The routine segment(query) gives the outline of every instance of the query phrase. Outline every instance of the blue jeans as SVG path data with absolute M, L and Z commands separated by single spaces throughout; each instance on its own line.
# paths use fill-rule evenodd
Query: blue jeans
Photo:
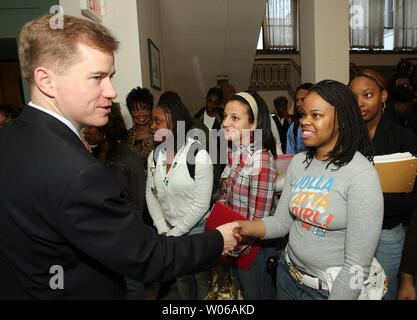
M 276 246 L 270 247 L 262 247 L 254 259 L 249 268 L 245 271 L 237 266 L 235 270 L 236 279 L 238 288 L 240 287 L 245 291 L 245 300 L 270 300 L 274 299 L 274 290 L 271 276 L 267 270 L 267 261 L 269 257 L 276 255 Z
M 285 260 L 285 250 L 278 261 L 277 274 L 277 292 L 278 300 L 327 300 L 330 293 L 326 290 L 317 290 L 304 285 L 299 284 L 291 275 L 289 266 Z M 303 271 L 300 267 L 295 265 L 299 270 L 306 274 L 311 275 Z
M 401 224 L 391 229 L 382 229 L 378 245 L 375 254 L 376 258 L 383 268 L 388 279 L 388 290 L 383 300 L 395 300 L 397 294 L 399 278 L 399 269 L 405 237 L 405 233 Z

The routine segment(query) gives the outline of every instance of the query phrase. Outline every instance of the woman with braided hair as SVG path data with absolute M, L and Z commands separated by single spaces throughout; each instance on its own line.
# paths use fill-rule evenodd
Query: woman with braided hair
M 287 171 L 283 191 L 275 214 L 257 221 L 240 221 L 241 226 L 239 240 L 243 241 L 245 237 L 257 237 L 266 239 L 279 238 L 289 234 L 288 244 L 278 263 L 277 274 L 277 291 L 279 299 L 306 300 L 347 299 L 358 299 L 363 282 L 368 276 L 378 241 L 382 223 L 383 198 L 378 175 L 372 164 L 372 148 L 369 135 L 361 116 L 357 101 L 348 87 L 341 83 L 331 80 L 324 80 L 313 86 L 304 100 L 304 105 L 300 108 L 301 118 L 302 138 L 307 150 L 294 156 Z M 329 291 L 326 270 L 331 267 L 341 267 Z M 351 273 L 352 267 L 361 272 L 363 278 Z
M 415 136 L 411 129 L 403 127 L 395 122 L 387 113 L 390 107 L 385 108 L 388 95 L 383 77 L 377 72 L 373 70 L 362 70 L 353 76 L 349 85 L 355 96 L 360 107 L 362 117 L 367 127 L 372 140 L 372 144 L 376 155 L 382 155 L 403 152 L 409 152 L 417 156 L 417 136 Z M 417 206 L 417 184 L 412 192 L 406 193 L 384 193 L 383 224 L 381 234 L 375 255 L 387 274 L 388 280 L 388 291 L 384 299 L 393 300 L 396 298 L 398 283 L 398 275 L 405 235 L 402 223 L 407 221 L 410 215 Z

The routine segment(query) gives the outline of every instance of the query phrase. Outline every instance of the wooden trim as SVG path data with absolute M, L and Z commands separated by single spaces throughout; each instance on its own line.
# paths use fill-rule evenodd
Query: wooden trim
M 290 63 L 296 70 L 301 76 L 301 66 L 300 66 L 296 63 L 294 59 L 290 58 L 286 58 L 272 57 L 269 58 L 255 57 L 255 62 L 260 61 L 271 61 L 272 63 L 269 64 L 274 64 L 273 62 L 281 62 L 285 61 Z M 278 64 L 280 63 L 275 63 Z
M 287 54 L 299 54 L 299 51 L 296 49 L 264 49 L 262 50 L 256 50 L 256 54 L 258 55 L 269 54 L 274 54 L 278 55 Z
M 417 54 L 417 50 L 411 51 L 413 50 L 408 51 L 404 50 L 399 51 L 397 50 L 371 50 L 373 49 L 367 50 L 352 50 L 352 49 L 348 51 L 351 54 L 391 54 L 398 55 L 413 54 Z

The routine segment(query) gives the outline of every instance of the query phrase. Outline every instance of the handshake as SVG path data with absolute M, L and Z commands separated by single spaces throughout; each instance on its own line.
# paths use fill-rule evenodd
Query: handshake
M 240 234 L 241 232 L 242 225 L 243 221 L 235 221 L 233 222 L 227 223 L 216 228 L 222 234 L 224 242 L 224 246 L 223 250 L 222 255 L 225 255 L 232 251 L 237 245 L 243 242 L 246 242 L 246 237 L 245 237 Z

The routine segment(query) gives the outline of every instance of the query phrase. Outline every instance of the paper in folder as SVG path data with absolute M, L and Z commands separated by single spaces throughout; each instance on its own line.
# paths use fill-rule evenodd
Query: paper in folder
M 242 216 L 238 213 L 233 210 L 217 200 L 207 220 L 204 231 L 212 230 L 223 224 L 239 220 L 248 220 L 247 218 Z M 262 240 L 257 240 L 253 242 L 250 252 L 240 255 L 235 261 L 237 266 L 246 271 L 249 267 L 255 257 L 260 249 L 261 248 Z M 231 260 L 226 258 L 225 260 Z
M 374 157 L 374 161 L 375 167 L 379 175 L 383 193 L 407 193 L 413 190 L 416 177 L 417 159 L 408 152 L 403 153 L 396 153 L 387 155 L 377 156 Z

